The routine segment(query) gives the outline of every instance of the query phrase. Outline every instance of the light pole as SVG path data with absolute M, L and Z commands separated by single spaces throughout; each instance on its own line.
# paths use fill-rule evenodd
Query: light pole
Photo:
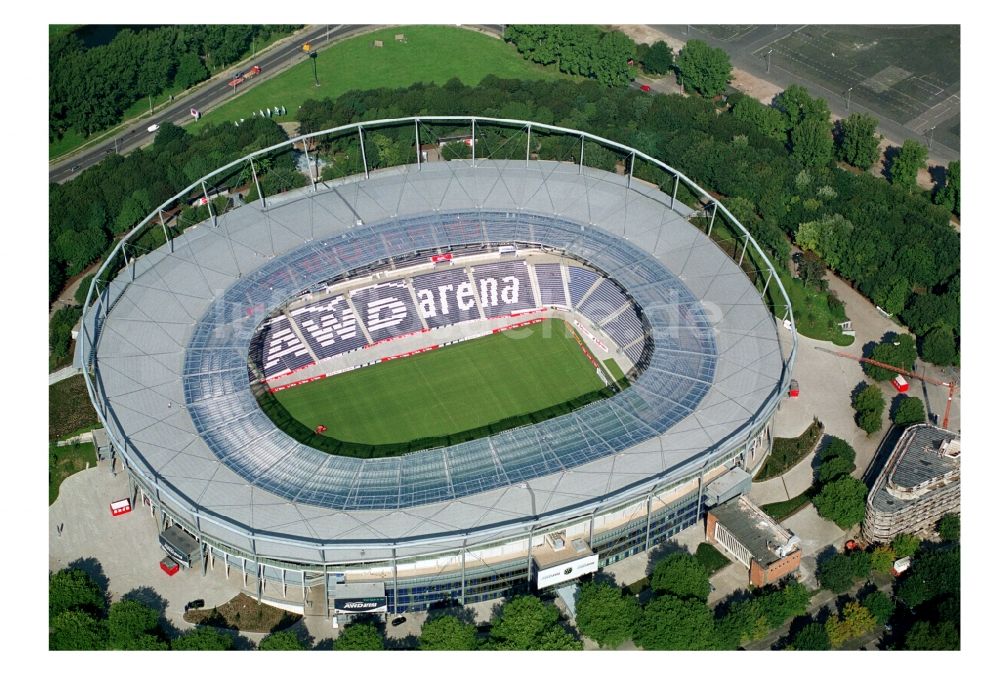
M 766 62 L 767 60 L 766 72 L 769 73 L 770 71 L 771 59 L 771 55 L 773 51 L 773 49 L 769 49 L 767 53 L 766 54 Z
M 936 128 L 936 125 L 931 127 L 928 131 L 928 152 L 932 152 L 933 137 L 933 133 Z
M 847 105 L 846 105 L 848 116 L 850 113 L 850 101 L 851 93 L 853 89 L 853 86 L 848 88 L 846 92 L 847 100 Z
M 309 58 L 312 60 L 315 86 L 318 87 L 320 86 L 318 79 L 316 60 L 318 53 L 312 50 L 312 44 L 307 42 L 302 45 L 302 50 L 307 53 Z

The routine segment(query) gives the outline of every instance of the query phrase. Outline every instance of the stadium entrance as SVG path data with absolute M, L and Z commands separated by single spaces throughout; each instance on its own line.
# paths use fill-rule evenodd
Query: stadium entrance
M 387 612 L 388 606 L 384 583 L 342 583 L 332 585 L 328 599 L 328 606 L 333 627 L 348 623 L 356 616 L 360 614 L 380 614 L 384 616 Z

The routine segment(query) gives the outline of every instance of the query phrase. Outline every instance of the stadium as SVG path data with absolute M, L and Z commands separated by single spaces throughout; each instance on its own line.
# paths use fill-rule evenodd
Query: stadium
M 790 303 L 766 255 L 722 204 L 673 168 L 633 148 L 579 131 L 526 121 L 470 117 L 422 117 L 363 122 L 300 136 L 221 166 L 163 204 L 119 242 L 92 282 L 77 347 L 89 393 L 120 464 L 127 469 L 134 504 L 146 505 L 161 529 L 190 535 L 191 551 L 172 551 L 184 566 L 239 575 L 257 599 L 299 612 L 345 613 L 421 611 L 438 602 L 476 603 L 520 591 L 551 589 L 654 546 L 701 520 L 706 507 L 747 489 L 748 474 L 770 451 L 772 417 L 787 390 L 796 347 Z M 413 162 L 372 170 L 368 136 L 412 130 Z M 323 181 L 317 144 L 352 142 L 359 172 Z M 271 158 L 294 156 L 307 185 L 269 191 L 262 175 Z M 215 188 L 236 173 L 250 178 L 254 200 L 234 199 L 223 213 L 212 209 Z M 193 198 L 208 206 L 209 219 L 182 230 L 166 222 Z M 538 152 L 542 139 L 573 150 L 554 157 Z M 591 157 L 615 157 L 611 171 L 590 166 Z M 447 158 L 457 137 L 467 153 Z

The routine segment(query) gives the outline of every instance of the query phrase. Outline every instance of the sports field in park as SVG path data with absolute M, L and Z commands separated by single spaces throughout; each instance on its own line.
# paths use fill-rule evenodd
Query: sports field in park
M 311 429 L 326 425 L 325 436 L 361 444 L 394 444 L 427 437 L 440 437 L 478 428 L 512 417 L 533 413 L 602 389 L 604 385 L 571 330 L 563 320 L 546 320 L 540 323 L 478 338 L 417 355 L 389 361 L 274 393 L 276 398 L 292 416 Z

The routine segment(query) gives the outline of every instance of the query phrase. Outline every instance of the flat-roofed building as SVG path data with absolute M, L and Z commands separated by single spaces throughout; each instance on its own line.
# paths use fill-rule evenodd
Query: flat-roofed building
M 904 432 L 869 493 L 862 533 L 866 540 L 874 542 L 890 541 L 898 534 L 904 532 L 911 533 L 931 529 L 942 515 L 960 510 L 960 435 L 928 424 L 913 425 Z
M 710 510 L 707 517 L 706 534 L 708 541 L 719 546 L 748 569 L 750 583 L 759 587 L 774 582 L 798 569 L 801 559 L 800 538 L 765 514 L 745 496 L 740 496 Z

